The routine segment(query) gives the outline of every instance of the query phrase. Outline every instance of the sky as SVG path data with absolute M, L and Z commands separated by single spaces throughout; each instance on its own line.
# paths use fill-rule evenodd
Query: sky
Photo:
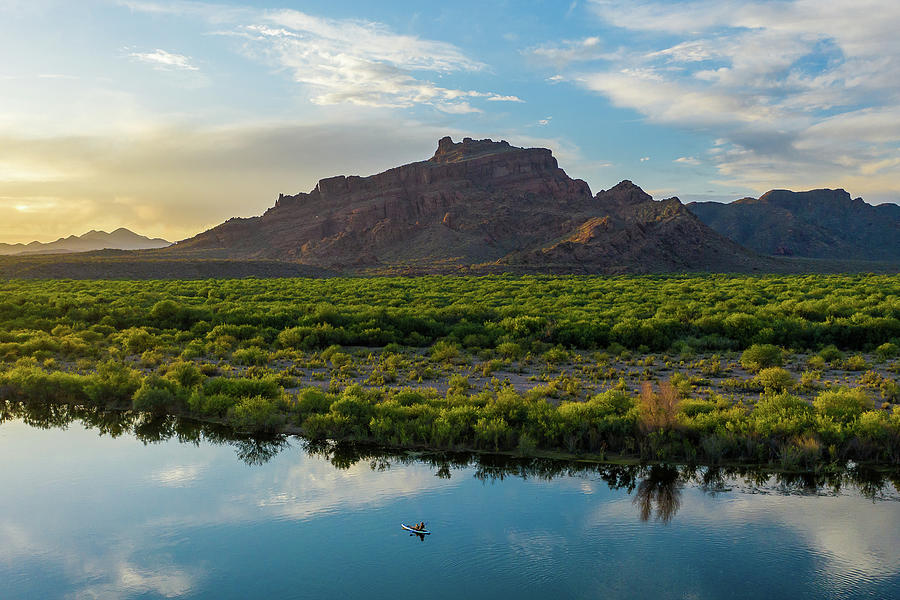
M 873 204 L 900 201 L 900 4 L 894 0 L 692 0 L 683 2 L 652 0 L 491 0 L 442 2 L 347 0 L 228 0 L 217 3 L 153 0 L 0 0 L 0 242 L 50 241 L 66 235 L 125 227 L 152 237 L 182 240 L 232 217 L 260 215 L 279 195 L 311 190 L 319 179 L 335 175 L 367 175 L 432 156 L 441 136 L 505 139 L 514 145 L 549 147 L 570 176 L 586 180 L 595 193 L 628 178 L 658 198 L 728 201 L 774 189 L 843 188 Z

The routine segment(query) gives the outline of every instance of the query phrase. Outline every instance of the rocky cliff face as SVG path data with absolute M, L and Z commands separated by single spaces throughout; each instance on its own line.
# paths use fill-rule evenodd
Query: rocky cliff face
M 258 218 L 232 220 L 172 247 L 168 252 L 201 256 L 295 260 L 307 264 L 344 270 L 405 269 L 428 272 L 475 265 L 541 270 L 552 265 L 552 270 L 571 272 L 663 271 L 677 269 L 710 270 L 751 270 L 757 257 L 708 229 L 675 199 L 657 202 L 628 180 L 593 197 L 586 182 L 568 177 L 547 148 L 517 148 L 503 141 L 465 139 L 457 144 L 445 136 L 431 159 L 398 167 L 369 177 L 341 176 L 321 180 L 311 192 L 279 197 L 274 206 Z
M 757 199 L 747 197 L 728 204 L 709 202 L 688 204 L 689 209 L 707 224 L 720 233 L 762 254 L 829 259 L 848 259 L 894 261 L 900 260 L 900 206 L 889 204 L 874 206 L 867 204 L 860 198 L 853 199 L 845 190 L 820 189 L 796 193 L 788 190 L 772 190 Z

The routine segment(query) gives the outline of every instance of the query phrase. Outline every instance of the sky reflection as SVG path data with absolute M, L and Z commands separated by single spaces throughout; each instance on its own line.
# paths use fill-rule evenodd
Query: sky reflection
M 114 439 L 73 423 L 66 429 L 39 430 L 15 421 L 0 424 L 0 451 L 6 460 L 0 503 L 0 575 L 16 597 L 106 598 L 113 597 L 211 598 L 252 593 L 285 597 L 335 596 L 408 597 L 414 593 L 401 583 L 411 569 L 435 582 L 435 597 L 453 597 L 464 592 L 477 598 L 515 592 L 519 597 L 541 597 L 555 592 L 574 597 L 752 597 L 757 593 L 780 591 L 802 597 L 876 596 L 900 582 L 894 544 L 900 537 L 900 503 L 892 486 L 881 499 L 868 500 L 849 487 L 826 495 L 784 494 L 777 484 L 762 487 L 728 479 L 712 495 L 671 467 L 652 467 L 618 490 L 596 475 L 494 479 L 485 465 L 453 469 L 439 478 L 437 467 L 418 461 L 361 460 L 339 470 L 323 456 L 307 454 L 296 441 L 260 466 L 236 460 L 234 448 L 207 443 L 185 444 L 172 440 L 147 445 L 130 434 Z M 435 533 L 421 544 L 399 530 L 399 522 L 426 520 Z

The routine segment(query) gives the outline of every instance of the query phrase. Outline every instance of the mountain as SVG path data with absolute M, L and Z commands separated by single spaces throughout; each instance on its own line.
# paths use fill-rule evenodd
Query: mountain
M 168 246 L 172 243 L 160 238 L 150 238 L 139 235 L 125 228 L 120 228 L 110 233 L 92 230 L 80 236 L 73 235 L 65 238 L 60 238 L 54 242 L 42 243 L 36 241 L 26 244 L 0 244 L 0 255 L 63 254 L 107 249 L 132 250 L 154 249 Z
M 504 141 L 465 139 L 457 144 L 445 136 L 431 159 L 405 165 L 369 177 L 341 176 L 321 180 L 311 192 L 280 196 L 274 206 L 256 218 L 236 218 L 164 250 L 163 254 L 210 258 L 290 260 L 346 272 L 376 272 L 380 271 L 441 272 L 476 266 L 482 270 L 581 272 L 648 272 L 682 270 L 746 271 L 766 267 L 767 261 L 709 229 L 675 198 L 656 201 L 628 180 L 593 196 L 586 182 L 570 178 L 558 165 L 550 150 L 539 148 L 517 148 Z
M 845 190 L 819 189 L 801 192 L 773 189 L 757 199 L 746 198 L 727 204 L 713 202 L 691 203 L 687 207 L 705 223 L 720 233 L 761 254 L 827 259 L 842 259 L 896 261 L 900 260 L 900 206 L 895 204 L 869 205 L 860 198 L 853 199 Z

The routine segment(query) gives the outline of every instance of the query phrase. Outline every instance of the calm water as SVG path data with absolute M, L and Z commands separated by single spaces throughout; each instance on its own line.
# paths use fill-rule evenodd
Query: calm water
M 178 441 L 177 437 L 148 444 L 160 435 L 145 430 L 113 437 L 73 421 L 66 430 L 34 428 L 15 418 L 0 425 L 3 482 L 0 491 L 0 598 L 549 598 L 900 598 L 900 502 L 893 484 L 835 487 L 801 481 L 717 476 L 667 468 L 577 470 L 558 464 L 440 464 L 427 460 L 311 453 L 296 439 L 280 447 L 244 442 Z M 399 523 L 426 520 L 434 533 L 423 541 L 400 530 Z

